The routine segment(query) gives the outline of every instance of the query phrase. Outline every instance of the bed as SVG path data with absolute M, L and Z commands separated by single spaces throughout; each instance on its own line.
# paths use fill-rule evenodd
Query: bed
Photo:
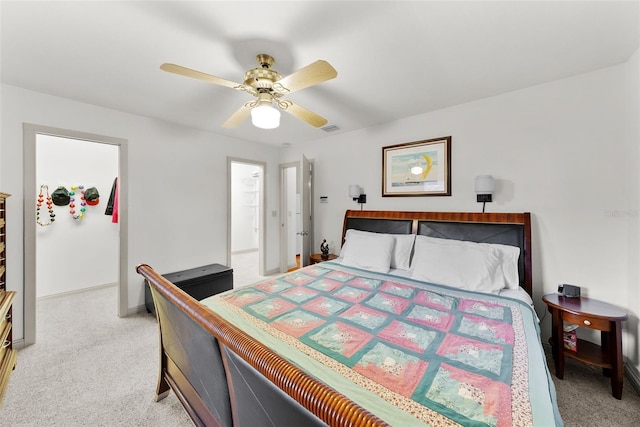
M 156 395 L 159 400 L 173 389 L 197 425 L 459 425 L 482 426 L 535 425 L 544 426 L 562 425 L 552 382 L 540 340 L 538 320 L 532 305 L 531 225 L 529 213 L 449 213 L 347 210 L 342 231 L 343 247 L 337 258 L 196 302 L 145 264 L 136 269 L 150 282 L 160 327 L 160 373 Z

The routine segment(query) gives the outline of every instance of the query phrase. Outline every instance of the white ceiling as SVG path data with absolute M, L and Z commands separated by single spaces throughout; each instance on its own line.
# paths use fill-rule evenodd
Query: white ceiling
M 277 145 L 318 139 L 511 91 L 625 62 L 639 48 L 639 1 L 467 1 L 299 1 L 295 2 L 195 1 L 82 1 L 60 2 L 4 1 L 0 2 L 1 26 L 1 79 L 3 83 L 118 110 L 156 118 L 242 139 Z M 321 115 L 341 129 L 330 134 L 283 113 L 281 126 L 274 130 L 257 129 L 247 120 L 237 129 L 222 129 L 221 124 L 251 96 L 246 93 L 161 71 L 159 65 L 171 62 L 241 83 L 244 71 L 256 67 L 255 54 L 268 53 L 277 60 L 273 68 L 285 76 L 319 59 L 328 60 L 338 72 L 337 78 L 289 95 L 289 99 Z

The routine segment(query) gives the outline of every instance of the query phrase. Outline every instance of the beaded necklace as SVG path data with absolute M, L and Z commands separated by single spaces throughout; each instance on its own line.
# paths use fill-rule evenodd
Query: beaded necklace
M 76 186 L 71 186 L 71 191 L 69 192 L 70 200 L 70 205 L 69 203 L 70 210 L 69 212 L 75 220 L 80 220 L 84 218 L 86 210 L 86 204 L 85 200 L 84 195 L 85 190 L 83 185 Z M 76 207 L 75 200 L 76 190 L 80 190 L 81 195 L 80 208 L 78 213 L 75 209 Z
M 43 226 L 47 226 L 52 225 L 55 220 L 55 214 L 53 208 L 53 204 L 52 199 L 49 194 L 48 185 L 41 185 L 39 193 L 37 202 L 36 215 L 36 221 L 38 225 Z M 46 191 L 46 202 L 49 213 L 49 223 L 44 223 L 40 221 L 40 209 L 44 200 L 43 190 Z

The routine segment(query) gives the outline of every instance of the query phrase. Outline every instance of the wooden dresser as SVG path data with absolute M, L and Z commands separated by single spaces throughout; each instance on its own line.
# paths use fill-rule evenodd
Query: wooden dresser
M 15 368 L 17 359 L 17 351 L 13 348 L 12 325 L 12 305 L 15 295 L 15 291 L 6 291 L 6 200 L 10 195 L 0 192 L 0 402 L 1 404 L 6 389 L 8 385 L 10 375 Z

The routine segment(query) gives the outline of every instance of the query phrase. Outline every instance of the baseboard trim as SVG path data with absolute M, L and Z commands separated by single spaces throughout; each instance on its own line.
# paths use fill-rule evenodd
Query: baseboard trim
M 269 276 L 273 275 L 278 274 L 280 273 L 279 269 L 270 269 L 272 270 L 265 271 L 265 276 Z
M 52 298 L 61 297 L 87 292 L 110 287 L 118 286 L 118 282 L 114 282 L 110 283 L 84 288 L 65 292 L 64 292 L 43 296 L 37 297 L 36 300 L 43 300 Z
M 640 371 L 635 367 L 631 361 L 625 358 L 624 367 L 625 375 L 637 394 L 640 395 Z
M 237 255 L 249 253 L 256 252 L 258 251 L 258 248 L 248 248 L 250 249 L 245 249 L 231 252 L 231 255 Z
M 12 345 L 14 349 L 21 349 L 25 348 L 25 343 L 24 338 L 20 338 L 22 339 L 19 339 L 12 341 Z
M 130 307 L 129 308 L 127 312 L 127 316 L 135 315 L 144 313 L 148 313 L 145 304 L 141 304 L 141 305 Z

